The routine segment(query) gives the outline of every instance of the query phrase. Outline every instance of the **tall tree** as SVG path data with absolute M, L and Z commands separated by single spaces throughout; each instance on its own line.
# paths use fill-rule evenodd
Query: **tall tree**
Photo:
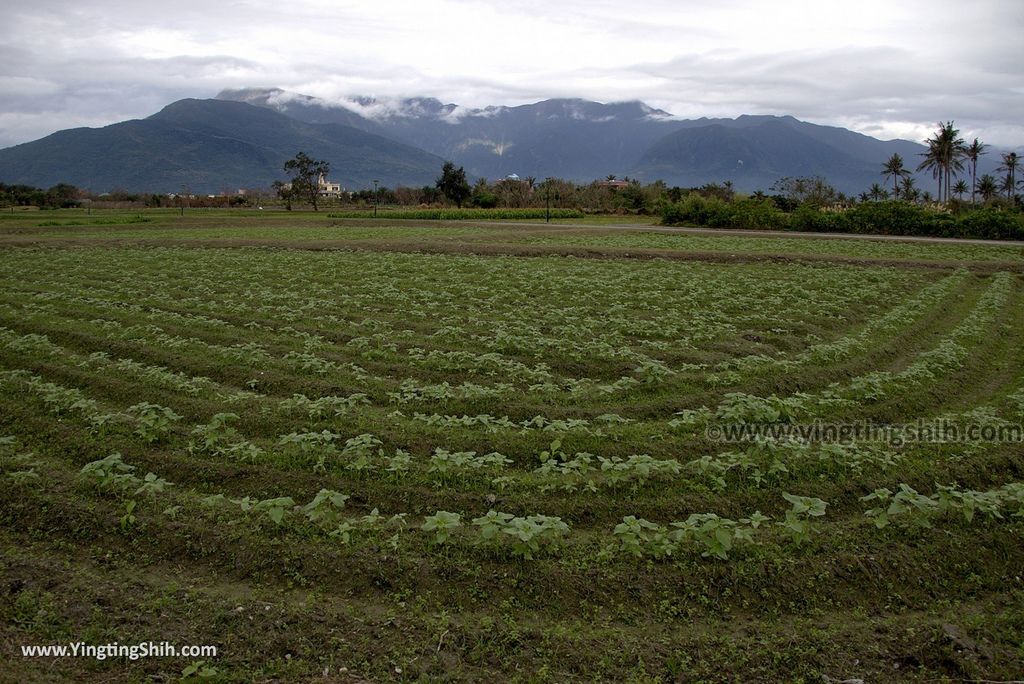
M 960 137 L 960 130 L 953 127 L 953 122 L 949 120 L 941 129 L 941 135 L 943 150 L 943 162 L 945 173 L 945 182 L 944 193 L 945 201 L 949 202 L 952 185 L 952 179 L 964 170 L 962 159 L 965 157 L 966 147 L 964 139 Z
M 953 187 L 953 192 L 957 194 L 960 201 L 962 201 L 964 193 L 967 191 L 968 187 L 966 181 L 963 179 L 959 179 Z
M 939 195 L 941 199 L 941 193 L 943 177 L 943 173 L 941 143 L 937 136 L 925 140 L 929 150 L 921 155 L 925 158 L 917 167 L 917 171 L 927 170 L 931 171 L 933 178 L 938 179 Z
M 896 198 L 899 193 L 899 181 L 904 177 L 909 176 L 909 172 L 904 166 L 904 162 L 900 154 L 894 153 L 887 161 L 884 165 L 882 174 L 887 178 L 892 177 L 894 185 L 893 188 L 893 197 Z
M 902 177 L 899 192 L 900 198 L 908 202 L 916 202 L 920 196 L 920 192 L 915 183 L 914 177 L 908 174 Z
M 442 176 L 436 180 L 436 188 L 450 201 L 455 202 L 460 209 L 467 198 L 471 196 L 472 190 L 467 180 L 463 167 L 456 168 L 451 161 L 446 161 L 442 168 Z
M 1007 199 L 1011 199 L 1015 190 L 1015 186 L 1011 182 L 1011 177 L 1007 173 L 1002 179 L 997 182 L 999 192 L 1006 193 Z
M 977 192 L 981 197 L 984 203 L 989 201 L 998 193 L 998 187 L 996 179 L 991 174 L 984 174 L 978 179 Z
M 888 198 L 889 194 L 886 189 L 877 183 L 873 183 L 867 194 L 872 201 L 879 201 Z
M 328 162 L 313 159 L 301 151 L 294 158 L 285 162 L 284 170 L 291 175 L 291 196 L 308 199 L 313 207 L 314 211 L 318 211 L 318 203 L 320 191 L 320 179 L 328 174 L 330 169 Z
M 1012 197 L 1016 188 L 1016 171 L 1020 164 L 1020 158 L 1016 152 L 1014 151 L 1002 154 L 1002 165 L 996 170 L 1006 173 L 1004 185 L 1008 199 Z
M 916 170 L 931 170 L 934 178 L 938 179 L 938 202 L 948 201 L 952 184 L 952 177 L 959 171 L 963 170 L 962 158 L 966 155 L 966 148 L 963 139 L 959 137 L 959 131 L 951 120 L 944 124 L 940 122 L 938 131 L 926 141 L 929 150 L 921 155 L 925 157 Z
M 279 198 L 285 201 L 287 211 L 292 211 L 292 184 L 277 180 L 273 182 L 272 187 Z
M 965 148 L 965 158 L 971 163 L 971 203 L 975 204 L 975 194 L 977 186 L 977 163 L 980 156 L 985 154 L 985 150 L 988 146 L 975 138 L 971 144 Z

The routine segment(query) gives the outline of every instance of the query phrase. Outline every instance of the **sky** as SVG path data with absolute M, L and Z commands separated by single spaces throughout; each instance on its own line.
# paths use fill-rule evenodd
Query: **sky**
M 924 140 L 940 121 L 953 120 L 964 136 L 1007 148 L 1024 146 L 1024 0 L 856 0 L 560 0 L 377 0 L 368 3 L 331 0 L 148 2 L 144 0 L 0 0 L 0 147 L 26 142 L 65 128 L 102 125 L 147 116 L 179 98 L 211 97 L 224 88 L 277 87 L 334 101 L 357 94 L 379 97 L 428 96 L 469 107 L 523 104 L 553 97 L 580 97 L 605 102 L 639 99 L 682 118 L 784 113 L 815 123 L 842 126 L 884 139 Z

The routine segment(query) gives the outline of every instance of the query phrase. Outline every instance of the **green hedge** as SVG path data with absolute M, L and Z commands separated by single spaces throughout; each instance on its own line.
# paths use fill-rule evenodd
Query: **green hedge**
M 667 225 L 687 224 L 720 228 L 788 229 L 789 217 L 770 200 L 743 199 L 732 202 L 727 202 L 718 198 L 706 198 L 699 195 L 691 195 L 679 202 L 667 206 L 663 212 L 663 223 Z
M 547 209 L 528 208 L 524 209 L 496 208 L 489 209 L 479 208 L 445 208 L 441 209 L 384 209 L 377 212 L 377 218 L 412 220 L 473 220 L 546 219 Z M 553 208 L 549 211 L 551 218 L 584 218 L 584 213 L 578 209 Z M 327 215 L 331 218 L 374 218 L 373 210 L 359 210 L 361 211 L 333 212 Z
M 684 224 L 719 228 L 772 229 L 812 232 L 835 232 L 994 239 L 1024 239 L 1024 214 L 992 208 L 973 209 L 957 215 L 941 212 L 899 201 L 865 202 L 843 211 L 822 210 L 805 204 L 790 213 L 782 212 L 772 200 L 744 199 L 729 203 L 719 199 L 693 195 L 664 209 L 662 223 L 666 225 Z

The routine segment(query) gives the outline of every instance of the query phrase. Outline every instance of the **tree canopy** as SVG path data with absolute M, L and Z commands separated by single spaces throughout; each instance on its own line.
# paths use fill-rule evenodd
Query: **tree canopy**
M 329 173 L 330 168 L 328 162 L 314 159 L 300 151 L 294 158 L 285 162 L 284 169 L 291 177 L 291 184 L 290 193 L 292 197 L 308 199 L 314 210 L 318 211 L 319 187 L 319 180 L 321 176 Z
M 463 167 L 456 168 L 452 161 L 446 161 L 442 168 L 442 176 L 436 180 L 436 187 L 448 200 L 454 202 L 460 209 L 463 204 L 472 194 L 472 189 L 469 184 Z

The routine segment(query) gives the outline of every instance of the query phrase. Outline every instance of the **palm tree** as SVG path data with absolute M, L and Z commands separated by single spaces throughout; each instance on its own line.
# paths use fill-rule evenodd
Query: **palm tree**
M 938 201 L 948 200 L 951 191 L 952 179 L 956 172 L 963 170 L 962 158 L 966 155 L 966 148 L 963 139 L 959 137 L 959 130 L 955 128 L 951 120 L 944 124 L 938 123 L 939 129 L 934 136 L 926 141 L 929 147 L 928 151 L 922 154 L 925 158 L 916 170 L 930 169 L 938 180 Z
M 998 191 L 997 182 L 995 178 L 989 174 L 984 174 L 978 179 L 977 192 L 982 198 L 983 202 L 987 202 L 993 198 Z
M 939 194 L 941 199 L 941 194 L 943 179 L 943 156 L 939 134 L 933 138 L 929 138 L 926 142 L 928 146 L 928 151 L 921 154 L 926 158 L 917 166 L 917 171 L 928 170 L 932 171 L 932 176 L 938 180 Z
M 957 194 L 960 201 L 963 199 L 963 195 L 968 189 L 966 181 L 960 178 L 956 183 L 953 188 L 953 192 Z
M 948 203 L 951 193 L 952 179 L 964 170 L 963 160 L 966 152 L 966 147 L 964 139 L 960 137 L 958 129 L 953 128 L 953 122 L 948 122 L 943 130 L 944 146 L 946 151 L 945 162 L 946 177 L 945 198 Z
M 910 172 L 904 167 L 904 162 L 899 154 L 894 153 L 883 166 L 883 170 L 882 174 L 887 178 L 892 177 L 894 185 L 893 193 L 893 197 L 898 197 L 899 189 L 898 183 L 900 179 L 909 176 Z
M 975 138 L 971 145 L 965 148 L 965 158 L 969 160 L 971 164 L 971 203 L 975 204 L 975 193 L 977 185 L 977 179 L 976 175 L 978 158 L 983 154 L 985 149 L 988 145 L 980 142 L 978 138 Z
M 999 192 L 1006 193 L 1008 199 L 1012 198 L 1013 192 L 1015 189 L 1015 185 L 1011 184 L 1009 175 L 1005 175 L 1001 180 L 997 181 Z
M 1006 171 L 1005 181 L 1003 185 L 1007 194 L 1007 198 L 1011 198 L 1016 188 L 1016 183 L 1015 176 L 1016 170 L 1020 164 L 1020 159 L 1016 152 L 1010 152 L 1002 155 L 1003 164 L 996 171 Z
M 888 198 L 889 194 L 886 189 L 877 183 L 873 183 L 867 194 L 874 201 L 879 201 Z
M 908 174 L 903 176 L 899 190 L 899 195 L 902 200 L 909 202 L 916 202 L 920 195 L 920 191 L 915 186 L 915 182 L 914 177 Z

